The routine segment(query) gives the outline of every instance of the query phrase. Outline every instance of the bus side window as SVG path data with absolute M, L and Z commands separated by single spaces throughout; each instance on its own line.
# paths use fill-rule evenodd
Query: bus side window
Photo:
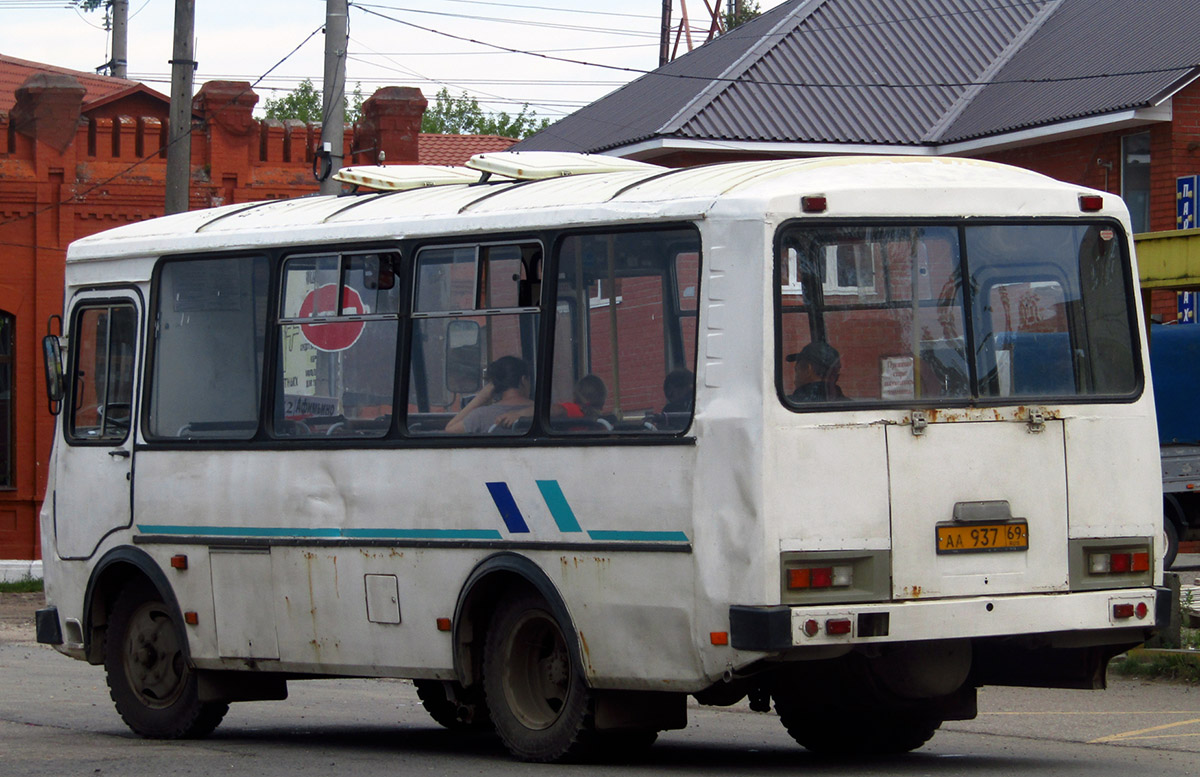
M 512 404 L 510 411 L 489 406 L 478 418 L 510 412 L 525 415 L 537 378 L 535 353 L 539 326 L 539 301 L 536 297 L 542 250 L 540 245 L 532 242 L 433 246 L 417 252 L 409 385 L 408 431 L 413 434 L 526 434 L 531 427 L 528 418 L 508 418 L 498 423 L 451 423 L 466 410 L 485 410 L 484 405 Z M 519 389 L 524 397 L 491 395 L 494 388 L 484 369 L 504 357 L 516 359 L 530 375 L 527 387 Z
M 269 274 L 267 259 L 261 255 L 209 259 L 168 261 L 159 270 L 155 299 L 153 360 L 150 377 L 148 430 L 152 437 L 163 439 L 251 439 L 258 429 Z
M 281 324 L 280 376 L 273 429 L 279 437 L 383 437 L 391 426 L 400 290 L 395 271 L 400 257 L 392 252 L 297 255 L 284 261 Z
M 544 410 L 551 432 L 568 434 L 677 434 L 691 425 L 699 280 L 699 238 L 693 229 L 671 229 L 577 235 L 566 238 L 559 249 L 555 341 L 550 408 Z

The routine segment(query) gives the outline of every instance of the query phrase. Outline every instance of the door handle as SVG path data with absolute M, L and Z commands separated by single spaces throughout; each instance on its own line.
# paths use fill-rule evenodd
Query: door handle
M 115 449 L 108 452 L 108 456 L 116 458 L 129 458 L 131 455 L 129 450 L 123 449 Z

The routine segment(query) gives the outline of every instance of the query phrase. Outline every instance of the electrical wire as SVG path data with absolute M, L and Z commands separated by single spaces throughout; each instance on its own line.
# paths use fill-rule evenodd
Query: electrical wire
M 0 227 L 30 219 L 56 208 L 67 204 L 84 202 L 87 196 L 98 189 L 126 175 L 152 159 L 158 157 L 173 145 L 190 136 L 196 130 L 189 121 L 189 128 L 177 137 L 171 140 L 160 149 L 145 156 L 113 175 L 88 187 L 83 191 L 47 205 L 21 216 L 16 216 L 0 222 Z M 240 97 L 252 91 L 259 82 L 293 56 L 315 36 L 323 30 L 324 24 L 312 31 L 306 38 L 244 90 L 235 95 L 222 110 L 235 105 Z M 66 252 L 65 248 L 28 244 L 3 242 L 7 245 L 61 252 Z
M 1008 84 L 1033 84 L 1074 82 L 1128 76 L 1183 72 L 1200 67 L 1200 63 L 1190 63 L 1176 66 L 1127 71 L 1038 78 L 1000 79 L 985 81 L 958 81 L 896 82 L 874 81 L 848 82 L 806 82 L 771 80 L 751 80 L 742 78 L 659 72 L 655 70 L 607 64 L 537 53 L 458 35 L 383 14 L 359 3 L 352 3 L 353 7 L 360 8 L 364 12 L 401 25 L 462 42 L 470 43 L 513 54 L 525 55 L 552 61 L 642 75 L 654 74 L 660 77 L 684 80 L 697 80 L 709 83 L 737 83 L 741 85 L 822 88 L 871 88 L 894 89 L 929 88 L 964 88 Z

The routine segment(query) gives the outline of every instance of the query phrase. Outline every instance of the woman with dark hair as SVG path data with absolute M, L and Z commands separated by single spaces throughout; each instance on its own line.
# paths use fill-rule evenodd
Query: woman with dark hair
M 446 424 L 445 431 L 454 434 L 481 434 L 490 431 L 500 416 L 516 411 L 532 410 L 531 389 L 532 373 L 529 363 L 517 357 L 509 355 L 501 357 L 488 366 L 486 375 L 487 381 L 480 391 Z

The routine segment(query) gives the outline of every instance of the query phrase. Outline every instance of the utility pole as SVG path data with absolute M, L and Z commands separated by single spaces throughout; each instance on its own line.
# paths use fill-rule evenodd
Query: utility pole
M 175 17 L 172 68 L 166 179 L 165 214 L 186 212 L 189 207 L 191 146 L 190 137 L 195 64 L 193 51 L 195 0 L 175 0 Z
M 123 79 L 127 77 L 128 12 L 128 0 L 112 0 L 111 6 L 112 14 L 112 55 L 110 75 Z
M 663 0 L 662 9 L 662 17 L 660 33 L 659 67 L 661 67 L 670 61 L 669 49 L 671 30 L 671 20 L 672 4 L 673 0 Z
M 325 32 L 325 47 L 322 124 L 322 151 L 329 154 L 329 173 L 320 183 L 320 194 L 338 194 L 341 190 L 341 183 L 331 178 L 342 166 L 344 147 L 344 107 L 346 50 L 348 41 L 347 24 L 348 0 L 327 0 Z

